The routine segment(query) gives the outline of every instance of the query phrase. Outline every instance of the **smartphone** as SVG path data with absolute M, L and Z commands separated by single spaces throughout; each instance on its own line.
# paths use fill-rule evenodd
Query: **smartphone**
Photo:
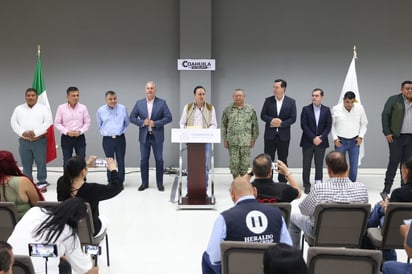
M 106 159 L 102 158 L 97 158 L 95 161 L 95 166 L 98 167 L 107 167 L 107 163 Z
M 101 247 L 99 246 L 89 245 L 85 245 L 85 253 L 91 255 L 101 255 Z
M 34 243 L 30 243 L 28 244 L 29 252 L 29 256 L 38 257 L 56 257 L 58 256 L 57 251 L 57 245 L 55 244 L 50 244 Z
M 278 169 L 277 162 L 272 162 L 272 167 L 273 171 L 278 172 Z

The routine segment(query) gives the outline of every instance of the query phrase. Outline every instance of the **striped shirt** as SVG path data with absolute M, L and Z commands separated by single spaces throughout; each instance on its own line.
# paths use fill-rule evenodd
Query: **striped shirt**
M 325 203 L 342 203 L 346 204 L 351 203 L 368 203 L 368 192 L 366 187 L 363 183 L 350 181 L 348 177 L 342 178 L 338 178 L 336 177 L 328 179 L 326 182 L 315 184 L 307 196 L 299 205 L 300 210 L 303 215 L 310 216 L 313 224 L 314 220 L 314 215 L 315 209 L 318 204 Z

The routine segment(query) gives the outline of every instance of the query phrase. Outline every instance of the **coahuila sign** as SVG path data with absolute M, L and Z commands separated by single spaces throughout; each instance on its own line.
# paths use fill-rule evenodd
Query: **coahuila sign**
M 177 62 L 177 66 L 178 70 L 215 70 L 215 59 L 178 59 Z

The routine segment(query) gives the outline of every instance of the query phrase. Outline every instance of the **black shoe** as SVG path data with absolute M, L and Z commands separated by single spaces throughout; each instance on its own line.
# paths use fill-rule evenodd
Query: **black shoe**
M 304 187 L 304 192 L 305 194 L 309 194 L 310 192 L 310 186 L 308 187 Z
M 162 192 L 165 190 L 163 185 L 158 185 L 158 190 Z
M 146 185 L 142 184 L 138 189 L 138 191 L 142 191 L 148 188 L 148 185 Z

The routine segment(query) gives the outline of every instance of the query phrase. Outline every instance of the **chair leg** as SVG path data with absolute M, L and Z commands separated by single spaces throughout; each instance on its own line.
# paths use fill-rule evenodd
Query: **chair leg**
M 302 233 L 301 242 L 301 252 L 302 256 L 304 252 L 304 243 L 305 241 L 304 237 L 304 233 Z
M 105 236 L 106 242 L 106 248 L 107 262 L 107 266 L 110 266 L 109 251 L 109 244 L 108 239 L 108 235 L 107 232 Z

